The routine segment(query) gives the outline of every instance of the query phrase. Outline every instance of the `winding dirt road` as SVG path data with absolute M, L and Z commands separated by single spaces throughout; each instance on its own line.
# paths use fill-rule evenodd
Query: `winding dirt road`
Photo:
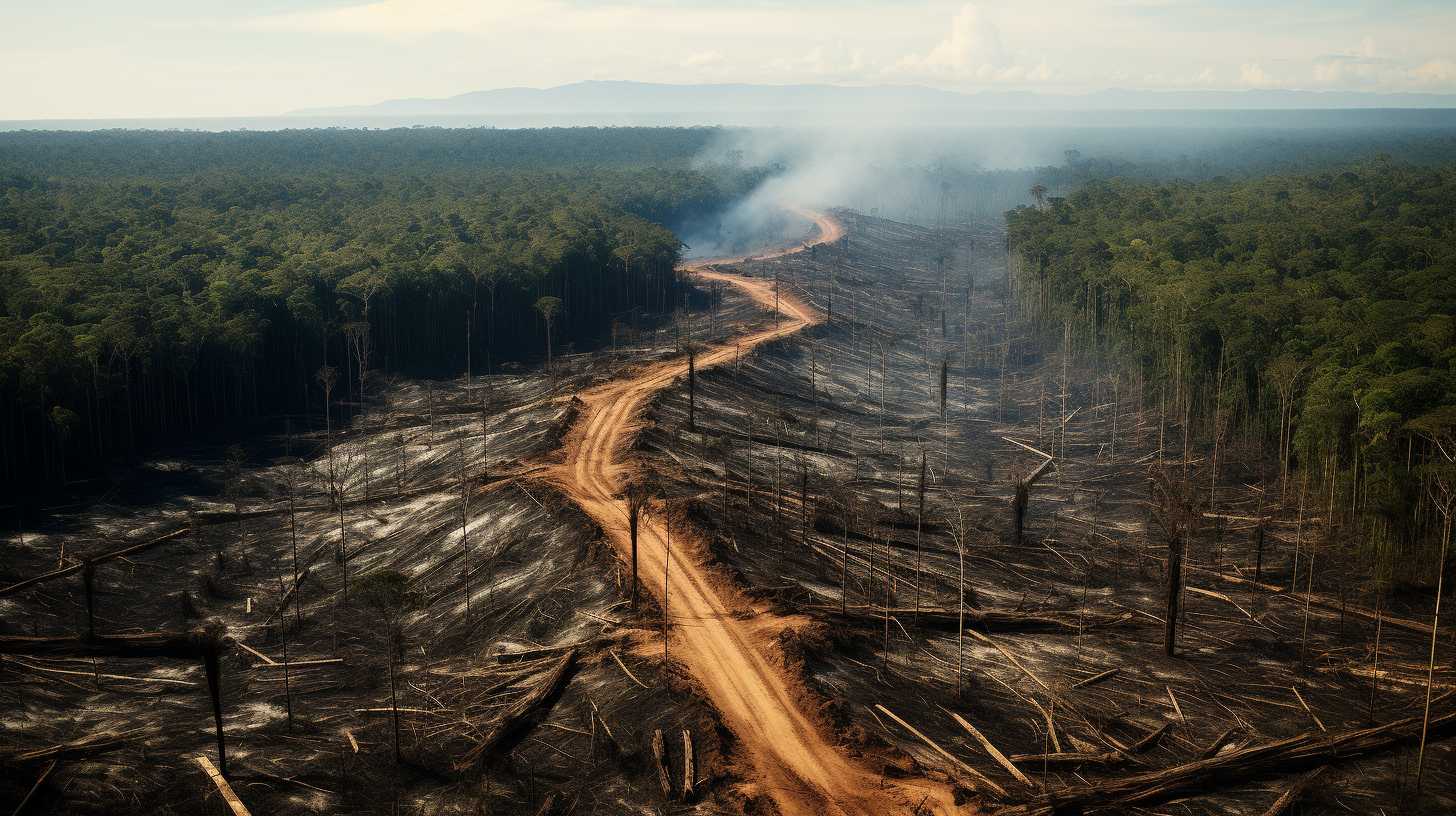
M 639 527 L 639 557 L 644 586 L 661 600 L 665 559 L 671 558 L 668 584 L 672 625 L 671 654 L 689 670 L 738 740 L 737 750 L 749 791 L 767 794 L 785 816 L 824 814 L 881 814 L 955 811 L 947 788 L 927 782 L 896 788 L 886 786 L 880 775 L 852 762 L 832 744 L 821 724 L 801 707 L 808 693 L 779 666 L 773 635 L 789 624 L 753 607 L 743 595 L 700 560 L 705 549 L 690 530 L 671 529 L 671 541 L 660 517 L 646 514 Z M 566 441 L 566 460 L 549 476 L 601 526 L 625 559 L 630 559 L 627 504 L 619 495 L 629 469 L 624 460 L 647 400 L 686 373 L 686 360 L 669 360 L 582 393 L 583 410 Z M 784 296 L 780 301 L 785 320 L 701 351 L 696 360 L 700 370 L 732 360 L 740 348 L 745 351 L 819 322 L 819 314 L 796 299 Z M 772 282 L 730 274 L 708 268 L 731 258 L 686 263 L 683 270 L 739 287 L 756 300 L 771 307 L 774 300 Z M 815 221 L 819 234 L 803 247 L 836 241 L 844 234 L 841 225 L 826 215 L 805 212 Z M 802 250 L 797 247 L 754 256 L 772 257 Z

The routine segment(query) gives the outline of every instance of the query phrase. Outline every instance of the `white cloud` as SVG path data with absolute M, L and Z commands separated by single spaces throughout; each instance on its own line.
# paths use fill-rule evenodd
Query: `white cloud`
M 1000 27 L 984 8 L 975 4 L 966 4 L 960 8 L 950 20 L 949 31 L 927 52 L 906 55 L 887 68 L 886 73 L 904 77 L 946 81 L 957 83 L 1042 83 L 1052 78 L 1054 73 L 1045 58 L 1033 64 L 1024 60 L 1004 44 Z
M 1276 80 L 1268 74 L 1259 63 L 1245 63 L 1240 67 L 1239 80 L 1240 84 L 1247 87 L 1269 87 L 1277 84 Z
M 720 51 L 714 50 L 702 51 L 691 54 L 681 61 L 682 66 L 690 68 L 697 68 L 720 65 L 724 62 L 724 56 Z
M 1448 59 L 1436 59 L 1427 62 L 1414 69 L 1411 73 L 1418 82 L 1444 86 L 1448 87 L 1456 85 L 1456 61 Z
M 71 3 L 12 3 L 5 18 L 11 46 L 1 53 L 0 118 L 105 115 L 238 115 L 417 96 L 441 96 L 493 87 L 555 85 L 591 77 L 669 82 L 852 83 L 898 82 L 968 90 L 992 86 L 1082 93 L 1103 88 L 1230 88 L 1290 86 L 1325 89 L 1456 92 L 1456 2 L 1417 0 L 1324 4 L 1311 0 L 1265 0 L 1258 6 L 1203 0 L 964 0 L 856 0 L 850 3 L 761 1 L 743 3 L 654 0 L 313 0 L 295 11 L 260 13 L 249 3 L 96 4 L 82 16 Z
M 1008 61 L 998 29 L 976 5 L 968 4 L 961 9 L 952 20 L 949 34 L 924 57 L 909 56 L 906 63 L 930 69 L 944 69 L 956 73 L 977 72 L 1004 67 Z

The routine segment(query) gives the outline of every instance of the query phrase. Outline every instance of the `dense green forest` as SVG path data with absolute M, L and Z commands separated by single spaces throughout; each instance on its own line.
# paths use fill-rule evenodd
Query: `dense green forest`
M 1066 197 L 1051 197 L 1007 214 L 1018 296 L 1055 348 L 1068 337 L 1073 348 L 1105 358 L 1143 383 L 1145 404 L 1188 422 L 1207 449 L 1241 443 L 1264 463 L 1272 495 L 1293 502 L 1301 495 L 1378 555 L 1387 572 L 1403 555 L 1430 550 L 1450 529 L 1456 430 L 1456 167 L 1371 161 L 1323 172 L 1192 183 L 1088 180 Z
M 675 270 L 680 245 L 670 225 L 720 210 L 760 180 L 748 171 L 704 173 L 688 167 L 710 130 L 288 131 L 277 133 L 0 133 L 0 399 L 6 407 L 0 426 L 0 483 L 32 488 L 91 473 L 99 466 L 221 425 L 290 412 L 320 416 L 324 393 L 315 374 L 326 364 L 338 371 L 335 399 L 358 400 L 362 370 L 439 376 L 493 370 L 503 361 L 541 357 L 547 328 L 534 306 L 542 296 L 561 299 L 551 326 L 557 348 L 604 340 L 614 324 L 669 310 L 681 297 Z

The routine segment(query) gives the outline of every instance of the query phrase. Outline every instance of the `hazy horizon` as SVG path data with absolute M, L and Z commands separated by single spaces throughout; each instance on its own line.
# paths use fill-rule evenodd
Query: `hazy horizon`
M 1456 6 L 1429 0 L 1402 0 L 1381 4 L 1292 0 L 1255 4 L 1242 0 L 1055 0 L 1032 8 L 1008 2 L 758 2 L 731 7 L 652 0 L 527 0 L 513 3 L 452 0 L 265 0 L 242 7 L 217 1 L 146 0 L 124 6 L 86 3 L 10 4 L 6 17 L 13 43 L 0 57 L 9 81 L 0 90 L 0 121 L 269 117 L 303 109 L 376 105 L 389 99 L 441 99 L 489 89 L 555 87 L 584 80 L 669 81 L 679 84 L 816 84 L 848 87 L 913 86 L 961 93 L 1085 95 L 1108 91 L 1159 92 L 1274 90 L 1400 94 L 1456 93 L 1456 48 L 1447 34 L 1456 27 Z

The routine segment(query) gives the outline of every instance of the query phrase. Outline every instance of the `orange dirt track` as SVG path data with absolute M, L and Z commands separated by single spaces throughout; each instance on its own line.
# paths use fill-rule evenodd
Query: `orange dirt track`
M 801 707 L 809 695 L 781 666 L 772 637 L 791 622 L 753 608 L 747 599 L 703 562 L 705 549 L 692 530 L 671 529 L 669 612 L 672 624 L 671 656 L 686 667 L 738 740 L 736 750 L 747 793 L 765 793 L 785 816 L 832 814 L 955 813 L 948 787 L 930 782 L 887 781 L 841 754 L 820 722 Z M 573 497 L 613 541 L 624 560 L 630 559 L 627 503 L 619 494 L 631 467 L 624 459 L 638 427 L 641 410 L 652 396 L 686 374 L 685 359 L 656 364 L 580 394 L 585 408 L 566 439 L 565 460 L 548 478 Z M 775 325 L 702 350 L 696 360 L 700 370 L 732 360 L 737 354 L 819 322 L 821 316 L 797 299 L 783 296 L 780 304 L 786 318 Z M 644 515 L 639 530 L 639 561 L 644 586 L 662 602 L 664 561 L 669 555 L 669 535 L 659 515 Z M 725 273 L 708 267 L 735 259 L 718 259 L 685 264 L 683 270 L 740 287 L 754 299 L 771 307 L 774 299 L 772 282 Z M 842 226 L 825 214 L 805 213 L 818 225 L 818 235 L 803 246 L 837 241 L 843 234 Z M 765 258 L 802 250 L 793 248 L 755 256 Z

